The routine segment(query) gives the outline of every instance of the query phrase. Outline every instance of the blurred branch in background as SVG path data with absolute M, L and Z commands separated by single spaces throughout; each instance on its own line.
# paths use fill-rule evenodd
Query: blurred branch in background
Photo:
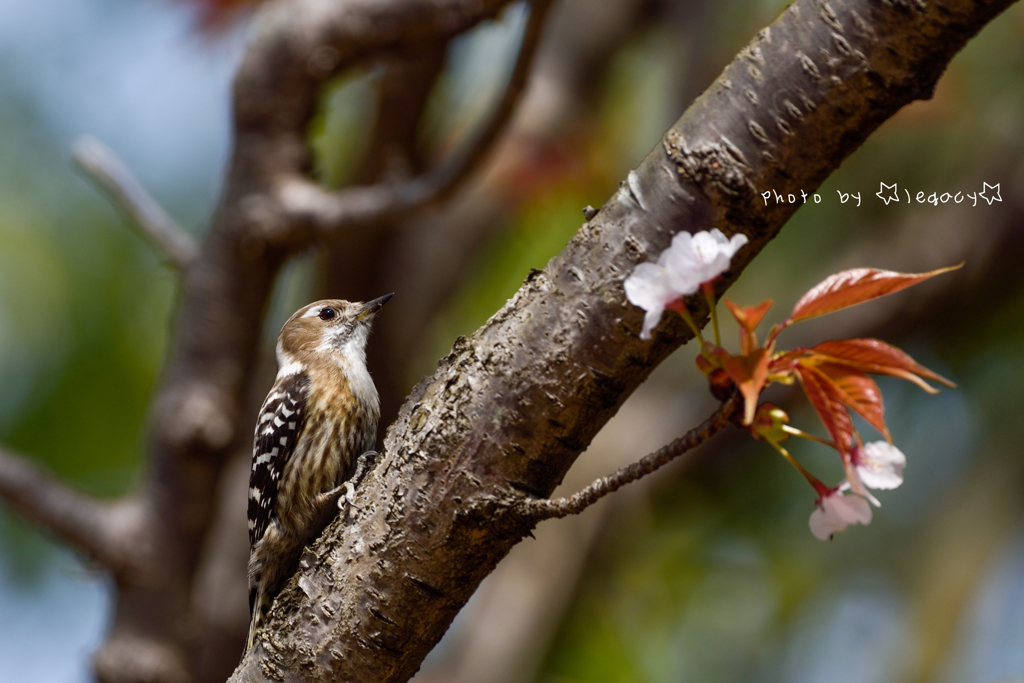
M 399 179 L 393 174 L 371 179 L 378 184 L 330 192 L 324 190 L 316 180 L 305 176 L 285 177 L 279 189 L 281 202 L 292 224 L 312 224 L 318 232 L 329 233 L 364 224 L 375 224 L 407 213 L 449 193 L 472 172 L 488 152 L 512 115 L 526 82 L 551 0 L 534 0 L 530 5 L 530 13 L 514 68 L 501 98 L 488 122 L 462 146 L 426 175 L 409 180 Z M 397 90 L 393 87 L 384 94 L 393 96 L 381 102 L 381 111 L 393 111 Z M 423 105 L 423 100 L 407 112 L 406 124 L 419 121 Z M 394 154 L 395 148 L 383 139 L 372 146 L 379 152 Z M 428 68 L 437 50 L 428 47 L 426 64 Z M 392 132 L 378 126 L 378 135 Z M 337 69 L 338 64 L 332 64 L 332 70 Z
M 61 482 L 25 457 L 0 448 L 0 498 L 36 525 L 82 552 L 104 569 L 119 577 L 138 577 L 145 570 L 145 544 L 141 534 L 144 527 L 140 507 L 130 499 L 118 502 L 105 502 L 84 494 Z
M 198 248 L 193 238 L 155 201 L 116 155 L 99 141 L 87 136 L 76 141 L 73 152 L 74 161 L 98 186 L 106 192 L 116 206 L 125 213 L 143 238 L 153 246 L 158 256 L 179 270 L 187 269 L 197 257 Z

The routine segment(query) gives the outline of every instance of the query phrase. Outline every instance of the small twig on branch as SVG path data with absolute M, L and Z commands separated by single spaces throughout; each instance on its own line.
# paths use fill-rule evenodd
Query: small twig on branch
M 530 500 L 523 503 L 519 512 L 537 521 L 554 518 L 560 518 L 579 513 L 606 495 L 659 469 L 678 457 L 702 444 L 713 436 L 736 415 L 742 404 L 742 397 L 737 393 L 721 404 L 707 420 L 684 435 L 638 461 L 622 468 L 610 475 L 596 480 L 584 489 L 569 497 L 554 499 Z
M 194 240 L 156 201 L 145 189 L 120 158 L 101 142 L 90 136 L 78 138 L 73 147 L 73 158 L 81 170 L 110 196 L 116 206 L 124 212 L 142 237 L 147 240 L 161 258 L 179 270 L 184 270 L 194 261 L 198 253 L 198 248 Z
M 508 123 L 525 88 L 552 0 L 533 0 L 530 4 L 530 13 L 514 67 L 503 95 L 489 119 L 479 132 L 471 135 L 461 150 L 452 153 L 434 169 L 421 176 L 402 181 L 367 187 L 354 187 L 331 192 L 305 176 L 292 175 L 281 183 L 279 198 L 286 212 L 301 222 L 311 223 L 318 231 L 327 232 L 336 230 L 341 226 L 364 225 L 388 219 L 449 195 L 478 167 Z
M 51 532 L 70 545 L 85 553 L 101 566 L 118 576 L 138 569 L 139 563 L 132 550 L 140 550 L 133 530 L 138 527 L 140 509 L 131 502 L 108 502 L 96 499 L 64 484 L 25 457 L 0 448 L 0 497 L 27 520 Z

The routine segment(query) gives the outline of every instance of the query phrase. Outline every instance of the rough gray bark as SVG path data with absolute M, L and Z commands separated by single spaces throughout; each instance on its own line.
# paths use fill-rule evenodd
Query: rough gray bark
M 634 266 L 664 249 L 675 232 L 717 226 L 727 233 L 744 232 L 750 239 L 719 287 L 724 290 L 798 207 L 762 204 L 758 192 L 773 189 L 784 194 L 811 191 L 883 121 L 908 102 L 929 95 L 947 63 L 970 37 L 1011 2 L 797 1 L 748 45 L 715 83 L 673 127 L 616 194 L 544 270 L 532 273 L 515 297 L 470 339 L 460 339 L 434 375 L 417 385 L 388 432 L 381 461 L 360 490 L 352 513 L 336 520 L 305 558 L 304 566 L 278 600 L 257 646 L 247 654 L 232 680 L 402 681 L 409 678 L 479 582 L 536 521 L 513 513 L 524 497 L 548 495 L 596 432 L 652 368 L 688 337 L 684 324 L 670 317 L 650 344 L 637 340 L 641 312 L 625 303 L 621 283 Z M 706 316 L 701 300 L 693 300 L 690 309 Z

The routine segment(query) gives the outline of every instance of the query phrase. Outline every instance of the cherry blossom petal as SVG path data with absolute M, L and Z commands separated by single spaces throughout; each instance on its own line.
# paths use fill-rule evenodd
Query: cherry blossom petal
M 747 237 L 742 234 L 736 234 L 730 241 L 718 228 L 708 232 L 700 232 L 695 235 L 692 243 L 694 251 L 703 267 L 701 282 L 705 282 L 716 277 L 728 269 L 731 258 L 739 248 L 747 243 Z
M 844 491 L 849 488 L 849 483 L 844 481 L 842 485 L 826 495 L 822 496 L 810 518 L 809 523 L 810 529 L 815 536 L 821 540 L 829 540 L 833 534 L 844 530 L 849 524 L 869 524 L 872 518 L 871 507 L 865 499 L 855 494 L 851 495 L 844 495 Z
M 638 265 L 634 271 L 624 282 L 624 288 L 629 302 L 647 311 L 646 312 L 640 338 L 646 340 L 651 339 L 651 332 L 658 324 L 666 305 L 681 296 L 671 287 L 664 267 L 653 263 L 643 263 Z
M 640 337 L 646 340 L 651 338 L 651 332 L 657 325 L 665 308 L 668 304 L 681 298 L 696 293 L 702 284 L 713 279 L 728 269 L 731 258 L 740 247 L 747 243 L 747 237 L 739 233 L 730 240 L 718 229 L 691 234 L 684 231 L 679 233 L 673 238 L 671 246 L 660 255 L 657 263 L 641 263 L 624 282 L 627 297 L 630 302 L 647 311 Z
M 898 448 L 884 441 L 876 441 L 854 449 L 851 455 L 859 479 L 865 486 L 875 489 L 895 489 L 903 483 L 903 470 L 906 464 L 906 457 Z
M 702 271 L 700 264 L 697 260 L 693 244 L 693 235 L 684 231 L 679 233 L 673 238 L 671 246 L 662 255 L 659 260 L 664 263 L 672 287 L 682 295 L 692 295 L 699 289 L 702 280 L 699 279 Z
M 709 281 L 728 270 L 731 258 L 740 247 L 747 243 L 747 237 L 742 234 L 735 235 L 730 241 L 718 228 L 708 231 L 702 231 L 691 235 L 685 231 L 678 234 L 673 238 L 672 246 L 666 252 L 665 266 L 668 272 L 670 281 L 675 289 L 686 295 L 695 293 L 702 283 Z

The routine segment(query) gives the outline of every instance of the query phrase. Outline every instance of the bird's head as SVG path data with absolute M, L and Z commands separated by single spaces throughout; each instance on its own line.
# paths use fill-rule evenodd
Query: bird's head
M 328 356 L 365 365 L 365 347 L 371 324 L 376 314 L 394 294 L 388 294 L 368 302 L 350 302 L 338 299 L 321 300 L 307 305 L 294 313 L 282 327 L 277 347 L 279 367 L 282 372 L 295 363 L 306 363 L 311 356 Z

